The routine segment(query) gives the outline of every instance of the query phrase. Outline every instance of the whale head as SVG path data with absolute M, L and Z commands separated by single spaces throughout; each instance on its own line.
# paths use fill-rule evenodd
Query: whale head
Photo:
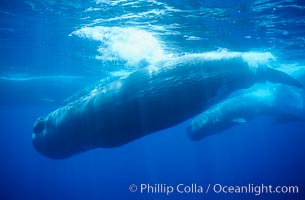
M 57 121 L 48 116 L 46 117 L 41 117 L 37 119 L 33 126 L 32 141 L 33 145 L 37 152 L 49 158 L 54 159 L 61 159 L 66 158 L 78 152 L 85 151 L 78 147 L 81 146 L 86 140 L 81 139 L 77 139 L 77 134 L 71 135 L 72 133 L 58 130 L 63 127 L 58 128 L 54 125 Z M 62 129 L 65 130 L 65 128 Z
M 245 122 L 243 118 L 231 120 L 224 119 L 221 115 L 221 113 L 217 113 L 214 109 L 215 113 L 211 112 L 206 112 L 202 113 L 198 116 L 194 118 L 186 129 L 186 132 L 189 138 L 194 141 L 198 141 L 202 139 L 204 137 L 216 134 L 222 132 L 230 127 L 231 127 L 237 124 L 243 123 Z
M 39 117 L 34 124 L 33 129 L 32 138 L 32 142 L 36 151 L 50 158 L 54 158 L 56 159 L 64 157 L 62 153 L 63 152 L 56 152 L 57 149 L 62 149 L 60 144 L 60 140 L 56 139 L 58 137 L 56 137 L 48 132 L 47 123 L 47 118 Z M 54 146 L 58 146 L 55 149 Z M 57 142 L 58 144 L 54 143 Z
M 44 155 L 45 155 L 47 151 L 46 152 L 46 148 L 43 144 L 46 142 L 42 142 L 46 139 L 46 123 L 45 118 L 41 117 L 39 117 L 36 121 L 33 126 L 32 141 L 33 145 L 36 150 Z
M 193 120 L 191 122 L 187 128 L 186 127 L 186 132 L 190 139 L 196 141 L 200 140 L 203 136 L 203 135 L 208 136 L 210 131 L 208 127 L 212 127 L 210 125 L 209 117 L 205 114 L 203 114 L 205 113 L 201 114 Z

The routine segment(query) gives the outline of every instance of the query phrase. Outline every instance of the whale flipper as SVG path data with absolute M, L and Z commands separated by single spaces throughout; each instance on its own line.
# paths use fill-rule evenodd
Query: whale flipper
M 247 120 L 241 117 L 237 118 L 236 118 L 231 121 L 236 123 L 240 124 L 248 122 L 247 121 Z

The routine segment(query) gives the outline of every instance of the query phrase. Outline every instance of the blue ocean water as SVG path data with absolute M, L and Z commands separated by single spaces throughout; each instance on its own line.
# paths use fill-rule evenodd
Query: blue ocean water
M 37 117 L 44 115 L 63 105 L 64 101 L 76 92 L 100 79 L 115 79 L 141 67 L 178 56 L 196 53 L 210 55 L 234 52 L 249 52 L 251 58 L 266 60 L 304 83 L 305 11 L 305 2 L 301 0 L 277 1 L 267 0 L 227 1 L 173 0 L 158 1 L 110 0 L 71 1 L 39 0 L 20 1 L 16 0 L 2 0 L 0 4 L 0 178 L 0 199 L 148 199 L 304 199 L 305 177 L 304 173 L 305 165 L 305 122 L 291 122 L 275 124 L 267 117 L 262 117 L 196 142 L 190 140 L 185 133 L 186 122 L 175 127 L 152 134 L 121 147 L 108 149 L 97 149 L 82 153 L 63 160 L 52 160 L 39 154 L 32 145 L 32 127 Z M 206 192 L 208 185 L 238 186 L 249 185 L 296 186 L 300 189 L 298 193 L 264 194 L 257 195 L 253 192 L 241 194 L 219 193 L 211 191 L 206 194 L 198 192 L 180 193 L 176 191 L 168 195 L 162 191 L 156 191 L 158 187 L 167 188 L 171 186 L 175 187 L 180 184 L 202 186 Z M 140 192 L 141 184 L 153 186 L 155 190 Z M 129 188 L 133 183 L 138 187 L 138 191 L 132 193 Z

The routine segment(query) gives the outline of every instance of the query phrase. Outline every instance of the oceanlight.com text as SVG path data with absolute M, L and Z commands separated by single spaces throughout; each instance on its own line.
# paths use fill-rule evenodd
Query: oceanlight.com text
M 196 183 L 186 184 L 181 183 L 176 185 L 164 184 L 154 184 L 145 183 L 141 184 L 131 184 L 129 187 L 129 191 L 133 193 L 148 194 L 159 194 L 170 195 L 175 193 L 178 194 L 206 194 L 210 193 L 221 194 L 248 194 L 258 196 L 264 194 L 299 194 L 299 187 L 290 185 L 291 186 L 284 186 L 286 185 L 278 186 L 264 184 L 254 185 L 256 184 L 236 185 L 226 185 L 217 183 L 215 184 L 207 184 L 205 185 Z
M 227 186 L 229 185 L 214 184 L 213 187 L 213 192 L 218 193 L 223 193 L 240 194 L 238 193 L 247 194 L 253 194 L 257 196 L 263 194 L 271 194 L 275 193 L 278 194 L 295 194 L 299 193 L 299 187 L 297 186 L 281 186 L 263 185 L 265 184 L 258 185 L 250 184 L 242 186 L 232 186 L 234 185 Z

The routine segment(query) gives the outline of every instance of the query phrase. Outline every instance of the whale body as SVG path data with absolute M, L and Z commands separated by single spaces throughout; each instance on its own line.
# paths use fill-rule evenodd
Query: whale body
M 67 157 L 81 152 L 100 147 L 113 147 L 120 146 L 154 132 L 174 126 L 204 111 L 213 103 L 225 98 L 234 91 L 249 87 L 255 83 L 268 81 L 279 82 L 299 86 L 298 82 L 286 74 L 263 65 L 253 67 L 240 57 L 213 59 L 208 59 L 201 57 L 184 57 L 161 63 L 157 66 L 151 66 L 137 70 L 126 77 L 104 86 L 99 86 L 95 88 L 86 95 L 58 109 L 44 117 L 37 119 L 34 125 L 32 139 L 33 144 L 37 151 L 50 158 L 58 159 Z
M 199 140 L 207 136 L 222 132 L 236 125 L 241 124 L 261 116 L 268 116 L 274 118 L 274 122 L 301 121 L 305 121 L 305 92 L 302 88 L 298 88 L 287 85 L 279 84 L 273 84 L 269 83 L 267 84 L 257 84 L 250 88 L 237 92 L 230 97 L 211 107 L 195 117 L 187 128 L 187 133 L 190 138 L 194 140 Z

